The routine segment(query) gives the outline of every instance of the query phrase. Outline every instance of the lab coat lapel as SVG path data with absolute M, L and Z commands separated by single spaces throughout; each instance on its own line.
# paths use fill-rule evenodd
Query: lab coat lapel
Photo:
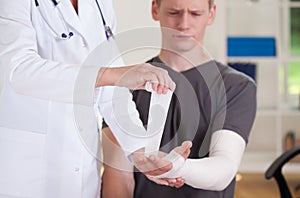
M 100 43 L 106 40 L 106 37 L 100 13 L 94 0 L 78 0 L 78 11 L 80 22 L 81 20 L 82 27 L 87 36 L 86 39 L 88 40 L 88 44 L 91 49 L 95 47 Z
M 84 39 L 84 32 L 82 27 L 78 16 L 70 1 L 71 0 L 57 0 L 58 4 L 57 6 L 58 6 L 61 11 L 61 13 L 66 23 L 76 30 L 76 32 L 82 36 Z
M 55 11 L 55 7 L 52 2 L 53 1 L 49 0 L 47 1 L 43 1 L 45 2 L 38 4 L 40 5 L 36 7 L 39 9 L 39 12 L 44 21 L 46 22 L 53 33 L 60 38 L 61 33 L 64 32 L 65 32 L 65 28 L 64 28 L 60 18 Z

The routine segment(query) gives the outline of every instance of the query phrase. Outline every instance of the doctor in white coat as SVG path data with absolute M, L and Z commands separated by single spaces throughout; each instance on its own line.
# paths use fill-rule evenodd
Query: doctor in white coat
M 2 90 L 0 94 L 0 197 L 70 198 L 92 198 L 100 196 L 101 181 L 99 172 L 101 163 L 83 146 L 78 135 L 73 115 L 72 101 L 74 84 L 81 64 L 92 50 L 98 45 L 109 38 L 110 32 L 105 30 L 102 17 L 105 19 L 105 23 L 114 30 L 115 22 L 112 4 L 111 0 L 80 0 L 76 1 L 64 0 L 0 0 L 0 71 L 1 79 L 5 79 L 2 85 Z M 147 64 L 143 64 L 111 70 L 107 69 L 104 73 L 98 68 L 91 70 L 80 69 L 90 76 L 90 86 L 113 85 L 122 86 L 130 88 L 139 87 L 144 87 L 146 81 L 151 81 L 153 90 L 164 94 L 168 88 L 172 88 L 172 81 L 166 73 Z M 126 72 L 128 81 L 111 82 L 111 79 L 117 79 Z M 104 118 L 110 112 L 103 112 Z M 101 79 L 99 74 L 103 74 Z

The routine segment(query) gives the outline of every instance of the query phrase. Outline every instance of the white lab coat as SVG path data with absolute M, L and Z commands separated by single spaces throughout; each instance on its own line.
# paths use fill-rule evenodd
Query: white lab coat
M 65 198 L 69 197 L 76 198 L 82 197 L 87 198 L 100 197 L 100 182 L 99 169 L 101 164 L 85 149 L 80 140 L 74 123 L 72 103 L 73 91 L 76 76 L 80 65 L 91 51 L 101 42 L 106 39 L 99 11 L 94 0 L 78 0 L 78 17 L 69 0 L 58 0 L 62 14 L 60 18 L 51 0 L 39 0 L 39 9 L 35 4 L 35 0 L 0 0 L 0 74 L 5 80 L 0 98 L 0 197 L 10 197 Z M 111 0 L 101 0 L 99 3 L 106 20 L 111 27 L 115 26 L 112 4 Z M 68 31 L 63 26 L 63 20 L 75 35 L 68 40 L 61 40 L 51 28 L 57 31 Z M 92 79 L 96 79 L 97 71 L 89 71 Z M 50 27 L 45 21 L 49 17 L 52 21 L 50 25 L 56 27 Z

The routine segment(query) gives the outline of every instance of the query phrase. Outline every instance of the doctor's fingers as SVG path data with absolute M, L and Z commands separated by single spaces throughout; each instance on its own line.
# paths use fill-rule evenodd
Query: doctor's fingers
M 144 77 L 146 82 L 149 81 L 150 81 L 152 85 L 152 89 L 156 92 L 160 94 L 164 94 L 166 93 L 168 89 L 173 90 L 174 90 L 175 86 L 174 86 L 175 84 L 171 78 L 170 77 L 167 71 L 161 68 L 147 64 L 147 69 L 148 67 L 149 71 Z

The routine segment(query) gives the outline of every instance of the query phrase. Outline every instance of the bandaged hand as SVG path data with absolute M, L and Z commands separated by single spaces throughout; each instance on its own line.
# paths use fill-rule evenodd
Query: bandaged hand
M 155 155 L 151 155 L 148 157 L 144 155 L 143 150 L 140 150 L 132 154 L 132 159 L 136 168 L 143 173 L 149 178 L 153 181 L 159 184 L 173 186 L 178 187 L 183 185 L 184 183 L 182 179 L 172 176 L 178 172 L 184 165 L 185 161 L 189 155 L 192 144 L 190 141 L 184 141 L 182 145 L 175 148 L 168 154 L 161 152 L 156 156 Z
M 166 178 L 178 178 L 182 176 L 182 170 L 181 172 L 183 165 L 184 167 L 185 161 L 186 159 L 180 155 L 180 154 L 173 150 L 169 153 L 169 154 L 162 158 L 162 160 L 173 163 L 172 164 L 172 169 L 162 174 L 160 174 L 152 177 L 157 179 Z M 154 159 L 157 161 L 159 161 L 159 159 Z

